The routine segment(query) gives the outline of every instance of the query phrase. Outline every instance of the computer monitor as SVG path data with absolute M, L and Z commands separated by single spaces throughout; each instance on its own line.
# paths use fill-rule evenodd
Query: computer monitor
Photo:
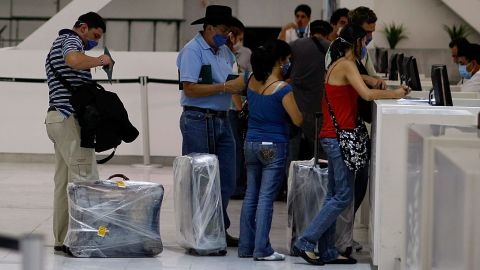
M 433 91 L 433 95 L 435 99 L 435 103 L 431 105 L 440 106 L 453 106 L 453 104 L 450 90 L 448 77 L 446 65 L 432 65 L 431 75 L 433 88 L 431 91 Z
M 375 49 L 376 61 L 376 71 L 379 73 L 385 73 L 387 77 L 388 71 L 388 50 L 383 48 L 377 48 Z
M 393 53 L 390 59 L 388 71 L 388 80 L 394 81 L 398 80 L 398 76 L 397 61 L 398 54 L 397 53 Z
M 416 58 L 412 56 L 411 55 L 408 59 L 406 69 L 406 84 L 411 90 L 416 91 L 422 91 L 422 88 L 419 75 L 417 63 Z
M 399 74 L 399 78 L 401 85 L 405 80 L 405 73 L 403 67 L 404 54 L 403 53 L 399 53 L 401 54 L 398 54 L 396 59 L 398 74 Z
M 403 72 L 403 78 L 401 78 L 401 82 L 404 84 L 406 84 L 409 79 L 409 75 L 408 68 L 410 57 L 404 56 L 402 64 L 402 68 L 401 68 Z

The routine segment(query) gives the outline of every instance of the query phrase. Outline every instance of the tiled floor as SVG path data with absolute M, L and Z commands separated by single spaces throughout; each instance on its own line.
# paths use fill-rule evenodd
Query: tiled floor
M 222 269 L 247 269 L 251 268 L 260 269 L 311 269 L 315 267 L 305 263 L 302 259 L 288 256 L 286 262 L 255 262 L 251 259 L 239 259 L 236 254 L 236 249 L 229 247 L 227 257 L 196 257 L 188 255 L 176 244 L 173 210 L 173 183 L 171 167 L 159 168 L 144 168 L 125 165 L 100 165 L 100 177 L 105 178 L 114 173 L 124 173 L 133 180 L 151 181 L 161 183 L 165 189 L 165 194 L 161 212 L 161 234 L 165 249 L 160 255 L 154 258 L 134 259 L 93 259 L 71 258 L 53 254 L 52 218 L 53 178 L 54 164 L 28 163 L 0 163 L 0 234 L 15 236 L 32 233 L 38 233 L 43 234 L 46 240 L 45 246 L 44 269 L 66 270 L 123 269 L 207 269 L 211 270 Z M 273 246 L 278 252 L 286 253 L 286 204 L 282 202 L 276 202 L 271 234 L 271 241 Z M 0 249 L 0 270 L 21 270 L 21 255 L 15 252 Z M 321 269 L 349 269 L 364 270 L 371 269 L 369 255 L 366 251 L 353 255 L 360 260 L 358 264 L 349 266 L 342 265 L 321 267 Z M 232 222 L 231 234 L 238 235 L 239 215 L 242 201 L 231 201 L 229 211 Z M 366 236 L 366 228 L 355 228 L 355 238 L 365 244 Z

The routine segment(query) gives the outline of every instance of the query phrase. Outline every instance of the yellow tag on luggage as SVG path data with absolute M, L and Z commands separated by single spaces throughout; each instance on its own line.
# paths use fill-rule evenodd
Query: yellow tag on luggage
M 98 230 L 97 235 L 101 237 L 105 237 L 105 236 L 108 231 L 108 229 L 104 226 L 100 226 Z
M 126 188 L 125 182 L 123 181 L 118 181 L 117 184 L 118 187 L 122 188 Z

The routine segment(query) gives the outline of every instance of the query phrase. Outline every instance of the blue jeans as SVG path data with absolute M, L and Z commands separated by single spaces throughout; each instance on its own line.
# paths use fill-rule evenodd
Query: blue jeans
M 336 138 L 323 138 L 321 141 L 323 148 L 328 157 L 328 191 L 322 208 L 319 214 L 313 220 L 305 230 L 303 234 L 294 245 L 299 249 L 313 252 L 317 244 L 321 258 L 324 262 L 332 261 L 338 257 L 338 252 L 335 247 L 335 236 L 336 220 L 343 210 L 350 205 L 353 199 L 353 193 L 354 173 L 348 169 L 343 160 L 338 142 Z
M 263 257 L 270 256 L 274 251 L 271 246 L 269 239 L 269 234 L 271 226 L 273 210 L 273 203 L 281 187 L 284 176 L 288 147 L 288 143 L 284 143 L 262 144 L 262 142 L 245 142 L 245 156 L 247 168 L 247 188 L 241 211 L 240 224 L 240 236 L 238 252 L 239 257 L 245 256 Z
M 229 203 L 229 198 L 234 191 L 236 186 L 235 181 L 235 143 L 228 118 L 212 117 L 207 117 L 205 113 L 194 111 L 184 111 L 181 116 L 180 121 L 180 127 L 183 138 L 182 147 L 182 155 L 186 155 L 192 153 L 211 153 L 217 155 L 219 161 L 222 203 L 225 230 L 229 228 L 230 222 L 227 212 L 227 208 Z

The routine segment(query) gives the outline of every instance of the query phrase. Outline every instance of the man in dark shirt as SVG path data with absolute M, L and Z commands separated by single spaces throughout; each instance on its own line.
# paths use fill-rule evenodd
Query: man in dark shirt
M 314 144 L 315 136 L 318 136 L 315 131 L 315 112 L 322 112 L 321 103 L 324 91 L 324 82 L 326 70 L 325 65 L 325 54 L 330 44 L 327 38 L 332 29 L 329 23 L 325 21 L 317 20 L 310 24 L 311 38 L 298 39 L 291 43 L 292 55 L 291 60 L 292 64 L 291 81 L 296 102 L 303 114 L 304 118 L 304 123 L 301 128 L 301 132 L 295 135 L 290 144 L 290 151 L 292 160 L 303 159 L 308 159 L 313 157 Z M 326 159 L 326 156 L 319 144 L 319 157 Z M 303 140 L 303 144 L 305 149 L 300 149 L 300 141 Z M 301 152 L 302 156 L 299 156 Z

